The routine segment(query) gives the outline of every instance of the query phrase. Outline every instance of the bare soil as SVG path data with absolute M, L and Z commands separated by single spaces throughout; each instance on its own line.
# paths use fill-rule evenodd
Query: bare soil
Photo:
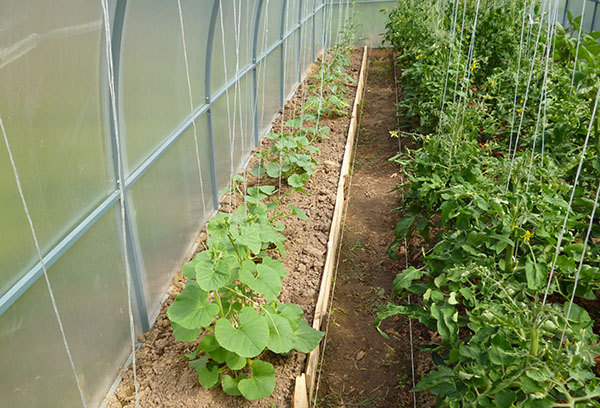
M 240 397 L 230 397 L 217 388 L 206 390 L 199 385 L 196 375 L 183 358 L 183 354 L 191 349 L 191 344 L 177 342 L 173 337 L 166 311 L 185 284 L 185 279 L 179 272 L 175 277 L 168 292 L 169 297 L 164 303 L 151 331 L 141 336 L 141 346 L 136 356 L 140 403 L 141 407 L 185 408 L 218 407 L 290 407 L 295 378 L 303 371 L 306 355 L 295 352 L 286 357 L 269 354 L 263 357 L 275 366 L 277 387 L 270 397 L 254 402 L 247 401 Z M 321 124 L 330 127 L 330 138 L 315 144 L 321 150 L 317 157 L 320 164 L 305 187 L 308 194 L 293 193 L 284 198 L 281 208 L 286 208 L 289 202 L 306 212 L 309 218 L 306 222 L 291 217 L 286 220 L 286 256 L 283 260 L 287 275 L 283 282 L 283 290 L 279 300 L 298 304 L 305 312 L 304 318 L 310 323 L 312 319 L 323 268 L 327 242 L 335 200 L 335 195 L 345 144 L 350 117 L 350 112 L 345 116 L 322 119 Z M 107 398 L 108 408 L 136 407 L 132 370 L 130 365 L 121 371 L 122 380 L 115 393 Z M 297 114 L 305 97 L 307 86 L 316 81 L 309 73 L 308 80 L 300 84 L 297 91 L 273 123 L 273 129 L 280 130 L 283 123 Z M 358 79 L 363 50 L 356 50 L 351 57 L 352 64 L 349 73 L 354 79 Z M 346 95 L 352 102 L 356 89 L 356 84 L 347 84 L 349 89 Z M 226 196 L 221 200 L 222 211 L 230 210 L 230 197 Z M 267 149 L 272 141 L 264 139 L 260 148 Z M 256 159 L 252 159 L 248 167 L 252 168 Z M 249 185 L 257 182 L 249 176 Z M 203 232 L 198 241 L 206 240 Z M 281 186 L 282 193 L 286 191 L 287 186 Z M 260 184 L 269 184 L 264 178 Z M 311 75 L 318 69 L 314 65 Z M 271 184 L 277 185 L 277 181 L 270 180 Z M 232 199 L 233 206 L 238 204 Z
M 398 140 L 391 137 L 389 131 L 397 129 L 394 79 L 391 50 L 370 50 L 366 92 L 362 105 L 362 114 L 349 193 L 347 210 L 326 345 L 317 397 L 317 407 L 413 407 L 412 380 L 409 323 L 406 317 L 397 316 L 384 321 L 382 327 L 389 337 L 388 341 L 375 330 L 374 323 L 378 312 L 384 311 L 388 302 L 393 299 L 392 284 L 395 277 L 406 265 L 406 253 L 401 253 L 400 260 L 390 260 L 385 251 L 393 239 L 393 228 L 401 215 L 394 211 L 401 203 L 401 192 L 389 192 L 401 181 L 398 164 L 387 161 L 398 152 Z M 418 350 L 415 343 L 414 356 L 416 382 L 432 365 L 429 354 Z M 433 334 L 425 326 L 412 321 L 413 338 L 428 340 Z M 419 242 L 410 242 L 408 263 L 418 265 L 421 251 Z M 416 407 L 435 406 L 431 394 L 416 395 Z

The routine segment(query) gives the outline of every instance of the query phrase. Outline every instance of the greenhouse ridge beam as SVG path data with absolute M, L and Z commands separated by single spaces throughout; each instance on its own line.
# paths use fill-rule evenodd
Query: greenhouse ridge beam
M 207 96 L 207 101 L 191 115 L 148 157 L 126 178 L 125 187 L 128 190 L 167 152 L 192 125 L 192 123 L 206 113 L 209 126 L 209 141 L 211 153 L 211 165 L 214 169 L 214 145 L 210 139 L 212 132 L 212 120 L 210 111 L 214 103 L 247 74 L 252 71 L 276 49 L 283 46 L 286 40 L 292 35 L 315 14 L 324 9 L 327 3 L 323 2 L 309 14 L 301 19 L 288 31 L 284 34 L 284 26 L 280 39 L 262 53 L 245 68 L 239 72 L 223 86 L 216 91 L 214 95 Z M 119 192 L 117 188 L 105 199 L 63 239 L 51 249 L 47 253 L 43 258 L 45 265 L 49 268 L 77 242 L 104 215 L 119 201 Z M 0 298 L 0 316 L 11 307 L 42 275 L 42 267 L 39 261 L 5 293 Z M 140 303 L 139 297 L 143 297 L 143 292 L 138 293 L 137 283 L 135 283 L 136 289 L 136 300 L 140 313 L 145 304 Z M 212 41 L 208 41 L 207 53 L 207 64 L 210 64 L 212 50 Z M 213 199 L 218 201 L 218 193 L 216 189 L 216 180 L 213 180 Z M 117 12 L 124 12 L 125 7 L 117 8 Z M 283 69 L 279 78 L 283 78 Z M 286 14 L 282 13 L 282 20 Z M 220 0 L 214 0 L 216 4 Z M 208 54 L 208 46 L 211 50 Z M 113 45 L 120 48 L 120 45 Z M 129 236 L 128 240 L 132 242 Z

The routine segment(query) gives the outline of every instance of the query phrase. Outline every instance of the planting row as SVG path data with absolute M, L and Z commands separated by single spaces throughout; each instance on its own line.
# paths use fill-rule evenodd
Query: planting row
M 404 270 L 395 280 L 395 290 L 399 295 L 416 294 L 423 300 L 418 304 L 390 304 L 387 312 L 380 315 L 378 321 L 395 314 L 408 315 L 439 334 L 430 344 L 420 346 L 431 351 L 436 367 L 419 381 L 414 391 L 428 390 L 437 396 L 437 406 L 462 407 L 600 407 L 600 387 L 594 370 L 600 351 L 593 321 L 598 308 L 595 302 L 600 278 L 600 230 L 595 213 L 600 172 L 600 137 L 596 112 L 600 58 L 599 33 L 579 34 L 580 18 L 569 17 L 570 29 L 557 24 L 555 2 L 510 0 L 436 2 L 417 0 L 400 0 L 387 25 L 386 41 L 399 53 L 402 127 L 392 136 L 413 138 L 416 146 L 393 158 L 402 165 L 404 180 L 396 189 L 404 195 L 402 218 L 395 228 L 395 240 L 388 249 L 389 256 L 397 257 L 416 234 L 426 242 L 421 264 Z
M 285 256 L 284 219 L 294 216 L 306 221 L 307 214 L 290 203 L 285 210 L 280 206 L 284 198 L 294 192 L 306 193 L 304 186 L 316 169 L 318 149 L 315 143 L 328 137 L 329 128 L 320 125 L 321 118 L 345 115 L 350 105 L 344 94 L 347 90 L 346 85 L 354 81 L 347 73 L 353 41 L 351 26 L 345 29 L 331 52 L 323 57 L 306 94 L 305 102 L 285 125 L 291 131 L 272 132 L 266 137 L 273 141 L 270 148 L 256 152 L 257 162 L 250 171 L 255 185 L 248 187 L 250 181 L 240 176 L 234 177 L 231 188 L 224 192 L 236 197 L 233 201 L 241 204 L 235 211 L 219 212 L 207 225 L 207 239 L 205 248 L 183 267 L 182 272 L 187 278 L 186 286 L 167 310 L 175 338 L 179 341 L 192 343 L 184 357 L 197 374 L 200 385 L 206 388 L 220 386 L 229 395 L 255 400 L 269 396 L 275 388 L 275 370 L 273 365 L 261 358 L 268 352 L 285 355 L 294 350 L 307 354 L 318 345 L 324 333 L 315 330 L 302 318 L 303 310 L 294 303 L 282 303 L 277 300 L 282 290 L 282 281 L 286 273 L 281 259 Z

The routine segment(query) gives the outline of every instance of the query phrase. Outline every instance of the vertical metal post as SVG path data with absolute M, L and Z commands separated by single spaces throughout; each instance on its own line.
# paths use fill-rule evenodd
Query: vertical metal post
M 258 29 L 262 12 L 263 0 L 258 0 L 257 8 L 254 23 L 254 28 L 252 50 L 253 78 L 253 92 L 254 90 L 253 99 L 253 125 L 254 141 L 255 147 L 259 145 L 258 122 L 258 90 L 257 65 L 257 51 L 258 33 Z M 266 69 L 266 58 L 263 63 L 264 69 Z M 267 32 L 262 35 L 267 35 Z
M 285 72 L 285 40 L 284 42 L 286 23 L 286 12 L 288 0 L 283 0 L 283 5 L 282 9 L 281 22 L 280 38 L 281 42 L 280 47 L 280 106 L 283 107 L 285 100 L 285 80 L 284 76 Z
M 567 14 L 569 2 L 569 0 L 566 0 L 565 2 L 565 6 L 563 15 L 562 24 L 564 26 L 567 20 Z M 585 1 L 587 0 L 582 0 Z
M 211 103 L 211 70 L 212 54 L 216 21 L 219 10 L 219 4 L 220 0 L 214 0 L 208 34 L 207 41 L 205 64 L 205 101 L 207 104 Z M 216 166 L 212 117 L 212 108 L 207 109 L 207 125 L 209 140 L 209 145 L 211 165 L 211 183 L 214 209 L 218 210 L 218 191 L 216 177 Z M 223 50 L 224 54 L 227 50 Z
M 298 13 L 298 46 L 297 50 L 298 60 L 298 64 L 297 81 L 300 82 L 302 78 L 301 79 L 302 71 L 302 46 L 301 48 L 302 42 L 302 12 L 303 0 L 299 0 Z
M 143 331 L 150 330 L 149 319 L 143 286 L 141 260 L 137 250 L 138 244 L 138 238 L 134 228 L 131 213 L 131 209 L 127 195 L 127 191 L 124 191 L 125 225 L 125 231 L 127 243 L 126 249 L 128 254 L 132 281 L 134 290 L 134 294 L 137 316 Z M 112 47 L 111 51 L 113 62 L 115 89 L 115 103 L 119 103 L 120 60 L 123 26 L 125 15 L 127 0 L 117 0 L 113 25 L 111 36 L 112 40 Z M 114 117 L 112 109 L 109 109 L 109 113 L 111 140 L 112 160 L 114 174 L 123 181 L 123 185 L 116 185 L 120 189 L 125 189 L 124 179 L 124 168 L 119 173 L 118 154 L 118 150 L 122 148 L 117 143 L 116 135 L 117 123 L 118 118 Z

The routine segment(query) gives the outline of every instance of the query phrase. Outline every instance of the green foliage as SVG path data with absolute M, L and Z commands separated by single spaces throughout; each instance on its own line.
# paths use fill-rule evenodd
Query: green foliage
M 190 365 L 197 373 L 200 384 L 207 389 L 220 384 L 225 392 L 232 396 L 241 395 L 250 400 L 261 399 L 271 394 L 275 386 L 274 367 L 258 358 L 267 350 L 284 355 L 294 349 L 308 353 L 317 346 L 324 334 L 309 326 L 302 318 L 303 311 L 297 305 L 280 303 L 276 300 L 280 293 L 285 271 L 281 261 L 272 257 L 274 251 L 283 254 L 285 237 L 278 232 L 284 213 L 276 208 L 280 200 L 264 203 L 276 190 L 270 186 L 257 186 L 249 189 L 246 198 L 247 206 L 240 206 L 233 214 L 219 213 L 212 218 L 208 225 L 207 249 L 201 252 L 181 269 L 188 279 L 185 289 L 179 294 L 168 310 L 175 338 L 184 342 L 193 342 L 202 336 L 196 348 L 186 355 Z M 304 212 L 290 205 L 291 214 L 306 219 Z
M 274 142 L 268 150 L 256 153 L 261 161 L 250 171 L 253 176 L 284 179 L 291 188 L 281 195 L 275 196 L 276 187 L 265 185 L 253 186 L 244 191 L 247 179 L 235 175 L 231 187 L 222 192 L 237 195 L 246 203 L 231 214 L 217 213 L 207 225 L 207 248 L 182 267 L 182 272 L 187 279 L 186 287 L 167 310 L 175 338 L 179 341 L 193 343 L 201 339 L 185 357 L 198 376 L 199 383 L 207 389 L 220 385 L 229 396 L 242 396 L 249 400 L 258 400 L 271 394 L 275 387 L 275 370 L 271 364 L 260 359 L 267 351 L 285 355 L 294 350 L 308 354 L 318 345 L 324 334 L 308 325 L 302 318 L 303 310 L 293 303 L 283 304 L 277 300 L 281 292 L 285 270 L 278 256 L 285 257 L 284 236 L 279 232 L 286 228 L 282 221 L 291 216 L 307 219 L 305 212 L 290 203 L 286 212 L 279 207 L 283 198 L 294 191 L 302 191 L 318 164 L 314 157 L 319 151 L 312 143 L 328 138 L 329 128 L 318 124 L 321 116 L 331 114 L 346 114 L 350 103 L 344 96 L 348 83 L 354 82 L 347 72 L 355 26 L 345 25 L 339 42 L 328 57 L 327 72 L 323 81 L 326 92 L 323 97 L 310 95 L 301 114 L 286 122 L 288 132 L 273 132 L 266 136 Z
M 600 406 L 600 385 L 593 371 L 600 350 L 590 315 L 576 303 L 567 312 L 580 261 L 582 265 L 575 296 L 593 300 L 600 283 L 600 247 L 591 244 L 583 254 L 583 244 L 600 169 L 597 121 L 589 123 L 600 77 L 598 33 L 583 34 L 576 71 L 572 76 L 577 40 L 559 25 L 547 82 L 547 99 L 541 104 L 545 71 L 544 48 L 548 42 L 545 16 L 526 20 L 525 32 L 543 27 L 538 53 L 534 52 L 534 41 L 524 43 L 521 64 L 518 63 L 523 9 L 528 3 L 518 0 L 481 2 L 471 65 L 467 65 L 476 2 L 457 3 L 466 10 L 464 27 L 452 27 L 454 2 L 437 9 L 433 1 L 400 0 L 397 8 L 391 11 L 385 40 L 401 53 L 398 62 L 403 69 L 400 81 L 405 97 L 399 108 L 407 126 L 424 135 L 414 137 L 418 147 L 392 158 L 402 166 L 403 183 L 396 188 L 404 194 L 400 220 L 387 254 L 396 259 L 405 240 L 419 234 L 426 243 L 422 268 L 408 268 L 396 277 L 393 288 L 401 296 L 411 293 L 422 296 L 423 305 L 390 304 L 387 311 L 377 316 L 376 327 L 387 317 L 401 313 L 416 319 L 439 334 L 439 340 L 427 346 L 437 367 L 422 378 L 413 391 L 428 390 L 437 396 L 438 407 L 567 407 Z M 552 280 L 548 283 L 584 140 L 590 127 L 592 136 L 561 245 Z M 526 79 L 531 74 L 530 97 L 518 103 L 512 119 L 516 76 L 521 78 L 517 93 L 524 96 Z M 591 238 L 600 239 L 600 228 L 595 224 Z M 571 26 L 578 30 L 580 20 L 570 17 Z M 545 112 L 542 123 L 537 123 L 538 111 Z M 442 115 L 442 98 L 447 84 L 447 91 Z M 514 145 L 519 128 L 518 150 Z M 542 301 L 548 288 L 548 302 Z M 448 64 L 449 49 L 454 55 Z
M 261 162 L 256 164 L 251 173 L 258 178 L 267 175 L 272 178 L 285 178 L 290 186 L 295 187 L 300 187 L 306 183 L 309 177 L 316 169 L 317 162 L 312 155 L 320 152 L 316 147 L 311 145 L 308 138 L 303 135 L 285 134 L 272 132 L 266 137 L 276 142 L 269 149 L 256 153 L 261 158 Z

